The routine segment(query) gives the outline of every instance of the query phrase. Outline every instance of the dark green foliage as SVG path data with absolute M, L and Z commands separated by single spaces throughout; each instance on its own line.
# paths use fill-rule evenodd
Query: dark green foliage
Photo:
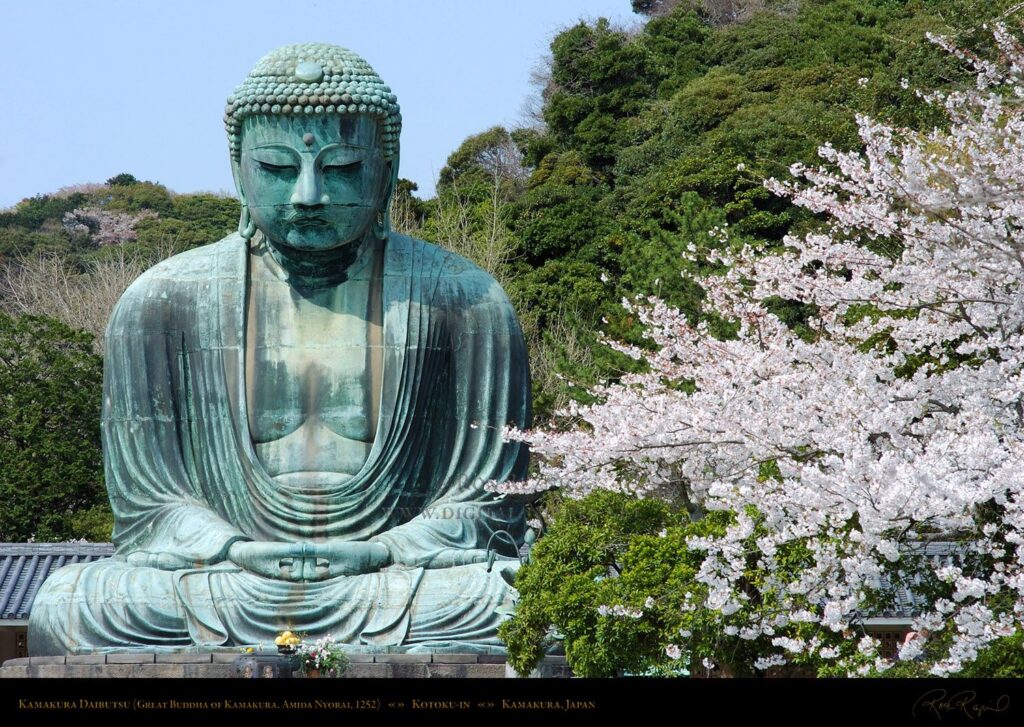
M 157 183 L 147 182 L 139 182 L 132 185 L 110 187 L 105 199 L 101 198 L 102 206 L 110 210 L 129 212 L 138 212 L 144 210 L 151 210 L 161 214 L 170 214 L 173 208 L 173 204 L 170 193 L 167 188 Z
M 176 195 L 170 199 L 171 205 L 169 211 L 156 218 L 145 219 L 137 225 L 138 244 L 155 248 L 161 246 L 178 251 L 215 242 L 237 229 L 240 212 L 240 204 L 235 198 L 202 194 Z
M 467 188 L 482 186 L 488 189 L 492 183 L 492 174 L 496 165 L 500 168 L 502 161 L 500 150 L 506 145 L 515 145 L 510 133 L 502 126 L 496 126 L 484 132 L 469 137 L 448 158 L 439 175 L 437 189 L 439 195 L 456 185 L 462 193 L 468 192 Z
M 997 639 L 986 648 L 980 651 L 978 658 L 966 667 L 960 675 L 965 678 L 987 678 L 1018 679 L 1024 677 L 1024 631 L 1018 630 L 1014 635 Z
M 210 238 L 209 229 L 190 221 L 175 218 L 161 217 L 141 220 L 136 227 L 138 238 L 138 245 L 146 247 L 165 247 L 169 250 L 178 251 L 207 244 L 225 236 L 224 227 L 218 227 L 218 237 Z
M 581 256 L 596 262 L 602 256 L 598 250 L 602 245 L 602 240 L 611 232 L 610 221 L 601 215 L 598 205 L 606 191 L 599 178 L 584 164 L 581 156 L 574 151 L 559 155 L 549 155 L 535 173 L 533 182 L 523 201 L 515 223 L 521 242 L 525 262 L 535 266 L 565 257 L 576 258 Z
M 552 43 L 553 62 L 550 94 L 544 109 L 544 118 L 557 145 L 577 150 L 595 170 L 604 170 L 614 164 L 617 153 L 627 139 L 622 121 L 640 113 L 649 99 L 656 96 L 663 81 L 690 77 L 700 71 L 699 54 L 707 29 L 691 12 L 656 21 L 656 41 L 649 45 L 634 41 L 625 32 L 614 30 L 604 18 L 592 26 L 581 23 L 562 33 Z
M 82 206 L 87 201 L 87 195 L 79 193 L 75 193 L 64 197 L 45 195 L 39 195 L 23 200 L 10 211 L 0 212 L 0 229 L 5 228 L 19 227 L 30 231 L 38 230 L 48 224 L 51 229 L 60 229 L 61 224 L 64 214 Z
M 532 550 L 530 562 L 519 570 L 515 584 L 521 595 L 514 617 L 500 627 L 499 634 L 509 647 L 510 662 L 519 673 L 528 673 L 544 653 L 561 642 L 574 673 L 585 678 L 624 675 L 680 675 L 699 670 L 704 658 L 712 659 L 727 675 L 758 676 L 753 662 L 768 649 L 769 636 L 744 639 L 737 632 L 723 633 L 722 615 L 704 606 L 709 587 L 698 578 L 706 553 L 686 547 L 687 539 L 721 534 L 736 521 L 729 513 L 709 512 L 693 520 L 684 507 L 673 507 L 662 500 L 642 499 L 606 491 L 597 491 L 580 500 L 552 503 L 554 523 Z M 741 627 L 755 614 L 774 613 L 780 594 L 765 585 L 769 575 L 758 560 L 755 540 L 767 531 L 756 511 L 749 512 L 757 524 L 747 543 L 745 574 L 749 598 L 734 618 L 725 620 Z M 811 553 L 797 541 L 777 551 L 776 558 L 782 572 L 792 575 L 807 567 Z M 807 636 L 812 627 L 793 623 L 775 633 Z M 838 644 L 845 642 L 843 635 L 822 633 L 820 637 Z M 665 644 L 680 646 L 681 654 L 675 659 L 665 651 Z M 615 614 L 615 606 L 632 612 Z M 686 601 L 693 607 L 681 609 Z
M 1010 7 L 1002 0 L 968 3 L 963 0 L 806 0 L 798 4 L 766 2 L 762 11 L 720 25 L 723 3 L 681 2 L 634 3 L 634 10 L 652 17 L 640 31 L 618 30 L 606 21 L 571 26 L 552 41 L 552 67 L 543 110 L 547 131 L 523 130 L 510 133 L 533 171 L 527 185 L 511 196 L 508 226 L 516 242 L 509 296 L 543 326 L 554 320 L 569 321 L 578 340 L 596 341 L 595 330 L 639 342 L 639 328 L 620 308 L 620 299 L 659 294 L 695 318 L 703 314 L 697 270 L 682 255 L 718 245 L 706 235 L 710 226 L 728 226 L 732 246 L 777 251 L 785 234 L 806 232 L 821 221 L 764 189 L 765 178 L 787 179 L 792 163 L 819 164 L 818 147 L 827 142 L 841 149 L 859 147 L 855 116 L 860 111 L 911 128 L 929 130 L 941 117 L 900 83 L 908 78 L 911 88 L 951 88 L 969 79 L 961 63 L 924 37 L 929 30 L 985 45 L 982 23 Z M 442 173 L 439 197 L 454 178 L 467 189 L 480 174 L 473 155 L 505 131 L 495 128 L 466 140 Z M 612 377 L 629 364 L 622 357 L 599 351 L 582 364 L 565 355 L 558 364 L 563 375 L 580 382 Z M 806 319 L 806 310 L 785 311 L 796 326 Z M 541 405 L 536 411 L 540 422 L 550 413 Z M 423 229 L 431 230 L 430 203 Z
M 658 592 L 674 590 L 677 572 L 693 566 L 678 559 L 678 550 L 669 559 L 649 552 L 651 548 L 658 549 L 658 532 L 678 518 L 664 503 L 652 500 L 639 500 L 601 491 L 580 502 L 566 501 L 557 511 L 557 524 L 533 547 L 531 562 L 520 569 L 515 585 L 522 595 L 514 617 L 500 627 L 500 635 L 510 649 L 510 663 L 521 673 L 528 673 L 547 649 L 561 641 L 576 675 L 587 677 L 614 676 L 622 670 L 641 672 L 666 661 L 659 645 L 673 636 L 665 631 L 674 621 L 606 617 L 598 614 L 598 605 L 642 606 L 651 585 L 657 584 Z
M 493 236 L 491 229 L 496 214 L 505 233 L 501 237 L 507 237 L 508 203 L 519 197 L 525 188 L 526 170 L 523 166 L 520 144 L 505 127 L 496 126 L 481 133 L 468 137 L 448 158 L 445 166 L 440 173 L 435 199 L 424 203 L 417 200 L 411 202 L 413 211 L 423 215 L 425 224 L 424 233 L 437 235 L 435 220 L 457 208 L 469 218 L 469 229 L 463 230 L 463 234 Z
M 137 184 L 140 182 L 135 176 L 129 173 L 121 173 L 108 179 L 105 183 L 109 186 L 129 186 Z
M 92 351 L 91 337 L 51 319 L 25 316 L 16 319 L 0 312 L 0 501 L 0 539 L 7 542 L 28 540 L 55 541 L 84 537 L 108 541 L 110 519 L 103 482 L 99 416 L 102 384 L 102 361 Z
M 104 502 L 74 513 L 71 518 L 71 529 L 76 538 L 86 540 L 90 542 L 107 542 L 111 540 L 114 524 L 113 514 L 108 503 Z
M 213 242 L 237 229 L 240 213 L 240 204 L 236 198 L 202 193 L 173 196 L 171 216 L 184 220 L 212 235 L 207 242 Z
M 726 223 L 726 216 L 720 208 L 708 204 L 695 192 L 683 192 L 677 205 L 663 210 L 660 220 L 642 220 L 639 226 L 643 229 L 625 235 L 622 253 L 625 261 L 620 283 L 627 291 L 648 291 L 689 314 L 692 320 L 696 320 L 700 312 L 703 291 L 694 279 L 698 270 L 683 259 L 689 245 L 701 249 L 720 246 L 708 236 L 708 230 Z M 675 274 L 664 274 L 675 267 Z M 685 276 L 680 273 L 685 270 L 691 274 Z
M 648 58 L 648 62 L 653 78 L 657 80 L 657 94 L 659 98 L 667 98 L 682 85 L 704 73 L 708 67 L 702 49 L 711 32 L 704 21 L 695 14 L 688 12 L 677 12 L 652 20 L 647 25 L 641 41 Z
M 216 242 L 237 228 L 240 211 L 239 202 L 234 198 L 204 193 L 176 195 L 158 183 L 137 180 L 134 176 L 124 173 L 108 180 L 105 186 L 58 196 L 41 195 L 23 200 L 11 210 L 0 212 L 0 262 L 40 252 L 60 253 L 83 265 L 90 258 L 107 254 L 107 247 L 98 249 L 93 236 L 96 230 L 72 235 L 64 226 L 64 214 L 80 208 L 134 214 L 146 212 L 155 214 L 139 221 L 134 227 L 138 239 L 121 244 L 159 250 L 167 253 Z
M 0 264 L 23 257 L 35 252 L 44 253 L 68 253 L 75 247 L 71 237 L 64 230 L 47 232 L 31 231 L 23 227 L 11 227 L 9 228 L 0 228 Z
M 652 14 L 658 11 L 664 4 L 664 0 L 631 0 L 631 5 L 634 12 L 640 14 Z
M 856 650 L 866 626 L 858 619 L 845 632 L 835 632 L 816 623 L 793 621 L 775 625 L 770 633 L 744 637 L 740 630 L 754 620 L 766 623 L 797 608 L 820 609 L 818 594 L 792 591 L 779 585 L 797 580 L 815 560 L 814 552 L 801 540 L 793 540 L 775 551 L 768 567 L 757 542 L 773 527 L 753 506 L 745 509 L 753 528 L 741 544 L 743 604 L 725 614 L 707 604 L 710 589 L 700 576 L 706 552 L 686 546 L 691 539 L 722 535 L 738 522 L 734 514 L 718 511 L 688 513 L 684 500 L 677 507 L 661 499 L 639 499 L 628 495 L 599 490 L 581 499 L 549 502 L 552 525 L 531 551 L 530 562 L 519 570 L 515 584 L 521 595 L 515 614 L 498 632 L 509 648 L 510 662 L 519 673 L 528 673 L 545 653 L 561 643 L 573 671 L 584 678 L 623 675 L 680 675 L 700 672 L 706 658 L 727 676 L 764 676 L 755 661 L 770 651 L 773 637 L 816 639 L 846 659 L 873 664 Z M 926 599 L 951 598 L 952 587 L 936 577 L 925 559 L 906 557 L 886 571 L 890 582 L 909 586 Z M 1021 673 L 1020 634 L 994 643 L 978 662 L 976 676 L 1016 676 Z M 844 676 L 847 670 L 820 656 L 790 655 L 789 673 Z M 895 589 L 866 590 L 864 614 L 886 613 L 895 607 Z M 928 660 L 942 652 L 942 634 L 927 645 L 925 661 L 900 665 L 892 675 L 923 676 Z M 767 461 L 762 467 L 763 478 L 782 477 L 776 464 Z M 668 643 L 680 648 L 676 660 L 665 650 Z M 966 557 L 962 564 L 969 570 L 975 565 Z M 845 527 L 857 528 L 854 518 Z

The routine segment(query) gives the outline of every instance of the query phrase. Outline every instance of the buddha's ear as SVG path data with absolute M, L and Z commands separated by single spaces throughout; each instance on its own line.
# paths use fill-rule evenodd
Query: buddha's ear
M 245 194 L 241 183 L 240 162 L 236 159 L 233 156 L 231 162 L 232 175 L 238 197 L 241 203 L 245 206 L 246 202 Z
M 240 162 L 232 157 L 231 165 L 233 178 L 241 206 L 241 212 L 238 227 L 238 232 L 244 239 L 248 240 L 252 238 L 255 233 L 255 224 L 252 220 L 250 215 L 244 190 L 241 181 L 240 166 Z
M 385 186 L 382 192 L 382 200 L 376 220 L 373 226 L 373 232 L 380 239 L 385 240 L 391 231 L 390 216 L 390 205 L 392 196 L 397 186 L 399 163 L 399 155 L 396 151 L 395 156 L 387 162 L 387 170 L 384 176 Z
M 384 209 L 389 209 L 390 202 L 397 185 L 399 166 L 399 156 L 397 152 L 391 160 L 387 162 L 388 166 L 387 174 L 385 176 L 386 180 L 386 186 L 383 192 L 383 205 Z

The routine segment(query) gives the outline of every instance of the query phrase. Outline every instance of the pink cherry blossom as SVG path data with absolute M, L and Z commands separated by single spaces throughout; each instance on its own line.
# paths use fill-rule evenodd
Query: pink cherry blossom
M 594 389 L 596 404 L 571 404 L 561 415 L 586 425 L 565 430 L 506 431 L 506 437 L 528 440 L 540 466 L 534 478 L 494 487 L 503 491 L 534 492 L 557 487 L 575 499 L 599 489 L 688 502 L 695 517 L 714 509 L 735 514 L 725 535 L 691 539 L 687 546 L 704 553 L 698 579 L 708 587 L 704 606 L 747 639 L 798 623 L 817 623 L 823 635 L 851 633 L 886 574 L 907 561 L 912 546 L 926 539 L 952 540 L 981 563 L 969 570 L 948 563 L 937 574 L 951 587 L 951 596 L 925 610 L 914 627 L 932 632 L 949 628 L 953 645 L 931 668 L 935 674 L 956 673 L 992 640 L 1021 629 L 1024 616 L 1024 113 L 1024 52 L 1002 27 L 994 32 L 1002 61 L 983 61 L 940 38 L 934 40 L 975 68 L 978 83 L 966 92 L 919 94 L 946 113 L 949 126 L 924 134 L 857 117 L 864 151 L 844 152 L 827 145 L 819 149 L 826 167 L 793 167 L 797 182 L 768 181 L 768 188 L 829 219 L 827 229 L 801 237 L 786 237 L 784 254 L 758 257 L 751 249 L 717 255 L 729 272 L 700 280 L 710 306 L 740 326 L 736 338 L 722 341 L 658 299 L 622 302 L 643 321 L 656 351 L 609 341 L 617 350 L 648 363 L 648 371 Z M 758 663 L 765 669 L 801 654 L 843 659 L 834 641 L 796 638 L 788 631 L 772 640 Z M 812 336 L 802 338 L 771 313 L 763 302 L 769 295 L 813 305 Z M 804 544 L 813 557 L 797 575 L 778 566 L 776 552 L 795 541 Z M 849 673 L 888 667 L 876 658 L 877 641 L 860 638 Z M 760 588 L 773 613 L 745 608 L 752 588 Z M 751 557 L 770 575 L 757 587 L 744 577 Z M 730 232 L 720 227 L 710 233 L 727 251 Z M 765 531 L 752 547 L 754 509 Z M 903 657 L 919 655 L 924 636 Z M 692 381 L 692 393 L 672 384 Z M 671 659 L 679 646 L 664 645 Z

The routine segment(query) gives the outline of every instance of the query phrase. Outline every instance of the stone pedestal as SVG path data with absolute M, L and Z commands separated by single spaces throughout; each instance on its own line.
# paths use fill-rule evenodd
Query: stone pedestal
M 237 661 L 252 657 L 231 650 L 219 652 L 164 654 L 142 653 L 115 653 L 88 655 L 33 657 L 7 660 L 0 669 L 0 678 L 229 678 L 238 676 Z M 468 654 L 349 654 L 350 665 L 341 678 L 514 678 L 518 676 L 503 656 Z M 536 678 L 567 678 L 572 676 L 564 656 L 548 656 L 530 676 Z

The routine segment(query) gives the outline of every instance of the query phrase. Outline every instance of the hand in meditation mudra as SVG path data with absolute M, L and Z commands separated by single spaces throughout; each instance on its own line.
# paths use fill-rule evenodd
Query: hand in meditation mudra
M 63 567 L 47 579 L 32 605 L 28 647 L 36 655 L 139 649 L 165 651 L 267 644 L 283 629 L 326 635 L 365 650 L 502 651 L 496 628 L 511 612 L 515 591 L 510 587 L 525 529 L 523 506 L 484 489 L 487 482 L 524 478 L 528 455 L 522 444 L 502 441 L 503 427 L 529 424 L 529 375 L 522 333 L 504 292 L 486 272 L 456 254 L 389 230 L 387 209 L 398 176 L 400 118 L 395 96 L 363 59 L 340 47 L 312 44 L 283 47 L 263 58 L 229 100 L 225 116 L 235 179 L 243 210 L 239 233 L 168 259 L 146 272 L 126 291 L 113 312 L 106 339 L 103 427 L 106 480 L 115 519 L 113 559 Z

